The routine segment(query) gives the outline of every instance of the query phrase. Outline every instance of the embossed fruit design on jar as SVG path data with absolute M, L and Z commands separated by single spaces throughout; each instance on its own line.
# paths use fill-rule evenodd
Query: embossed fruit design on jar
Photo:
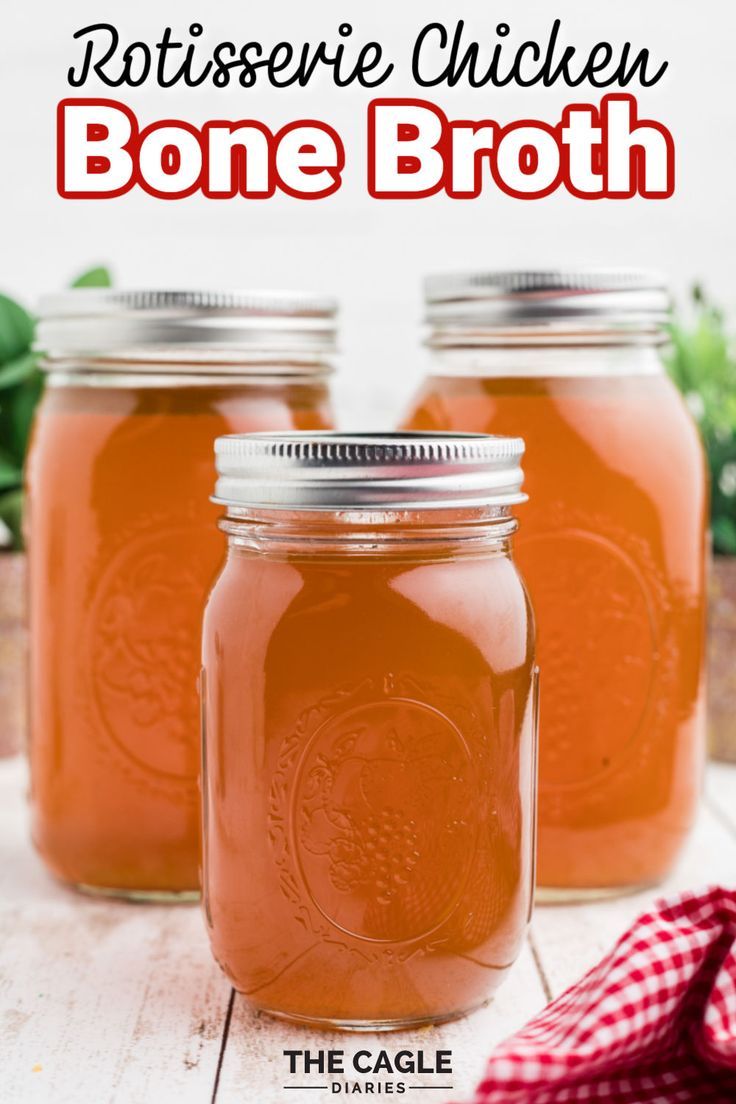
M 257 1008 L 296 1020 L 348 1028 L 389 1028 L 456 1017 L 485 1001 L 513 964 L 528 921 L 533 878 L 536 688 L 532 617 L 523 585 L 510 556 L 514 504 L 521 501 L 520 440 L 472 435 L 350 435 L 301 433 L 222 437 L 217 443 L 217 500 L 224 505 L 229 554 L 206 607 L 203 638 L 204 792 L 204 886 L 206 917 L 215 956 L 235 985 Z
M 660 880 L 672 866 L 693 820 L 699 791 L 704 747 L 703 640 L 706 503 L 703 459 L 697 432 L 678 393 L 665 374 L 658 354 L 669 301 L 661 281 L 643 272 L 500 272 L 429 280 L 428 295 L 434 366 L 405 423 L 414 429 L 524 434 L 529 502 L 521 510 L 516 555 L 536 611 L 541 682 L 538 883 L 542 900 L 615 894 Z
M 213 440 L 224 432 L 269 428 L 321 428 L 331 422 L 326 384 L 334 327 L 334 305 L 308 296 L 233 293 L 76 291 L 45 303 L 38 339 L 47 352 L 47 389 L 38 412 L 28 469 L 31 644 L 31 762 L 34 841 L 47 865 L 60 879 L 90 891 L 145 897 L 192 895 L 198 891 L 200 852 L 198 774 L 200 755 L 198 683 L 202 609 L 222 557 L 211 494 Z

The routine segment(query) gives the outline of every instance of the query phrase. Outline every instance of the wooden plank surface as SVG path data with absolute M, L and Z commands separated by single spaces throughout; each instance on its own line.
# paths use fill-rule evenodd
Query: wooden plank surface
M 283 1087 L 300 1081 L 289 1074 L 284 1049 L 343 1049 L 348 1062 L 357 1049 L 451 1049 L 454 1073 L 446 1080 L 420 1075 L 402 1080 L 417 1085 L 451 1084 L 453 1088 L 430 1093 L 431 1099 L 467 1100 L 491 1046 L 515 1030 L 544 1005 L 547 994 L 560 992 L 605 953 L 635 915 L 663 894 L 716 882 L 733 884 L 736 879 L 736 766 L 714 765 L 709 770 L 706 798 L 695 832 L 675 872 L 665 885 L 643 894 L 594 904 L 537 908 L 530 937 L 512 973 L 490 1005 L 456 1024 L 387 1036 L 350 1036 L 308 1031 L 258 1016 L 236 997 L 211 960 L 198 907 L 147 906 L 85 899 L 57 885 L 47 876 L 28 841 L 24 764 L 0 761 L 0 1099 L 19 1104 L 211 1104 L 303 1104 L 342 1096 Z
M 650 907 L 655 900 L 688 888 L 703 888 L 716 883 L 732 885 L 736 882 L 736 838 L 705 805 L 701 810 L 694 830 L 676 867 L 668 879 L 657 887 L 644 892 L 603 901 L 567 906 L 541 906 L 536 909 L 532 925 L 532 938 L 549 991 L 556 996 L 574 982 L 606 953 L 635 918 Z M 736 793 L 736 770 L 730 779 L 732 788 Z
M 169 1101 L 197 1104 L 211 1100 L 230 988 L 211 959 L 197 906 L 148 906 L 85 898 L 54 883 L 46 874 L 28 843 L 22 763 L 0 765 L 0 1042 L 1 1100 L 14 1104 L 163 1104 Z
M 300 1078 L 290 1075 L 283 1049 L 343 1049 L 348 1070 L 356 1051 L 366 1049 L 371 1051 L 407 1049 L 432 1054 L 438 1049 L 452 1051 L 452 1076 L 447 1079 L 429 1075 L 400 1076 L 407 1085 L 432 1086 L 443 1102 L 467 1099 L 482 1073 L 484 1061 L 493 1045 L 520 1027 L 547 1002 L 530 946 L 526 943 L 511 975 L 499 989 L 495 998 L 490 1004 L 456 1023 L 399 1033 L 350 1035 L 308 1030 L 284 1024 L 275 1026 L 269 1019 L 253 1013 L 241 998 L 236 998 L 217 1093 L 217 1104 L 242 1104 L 244 1086 L 258 1085 L 257 1104 L 280 1104 L 288 1096 L 289 1104 L 313 1104 L 329 1097 L 313 1090 L 283 1087 L 300 1084 Z M 360 1077 L 351 1072 L 347 1076 L 351 1083 L 371 1080 L 370 1076 Z M 439 1085 L 451 1086 L 443 1092 L 438 1089 Z M 310 1082 L 321 1083 L 312 1076 Z
M 736 835 L 736 764 L 719 763 L 714 762 L 709 765 L 706 782 L 705 795 L 705 803 L 722 822 L 726 828 Z M 733 876 L 736 880 L 736 871 Z

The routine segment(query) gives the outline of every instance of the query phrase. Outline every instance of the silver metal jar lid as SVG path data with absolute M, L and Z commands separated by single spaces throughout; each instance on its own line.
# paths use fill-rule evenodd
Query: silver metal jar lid
M 470 434 L 405 432 L 380 434 L 368 433 L 347 434 L 326 431 L 242 434 L 219 437 L 215 443 L 217 479 L 214 501 L 232 507 L 323 510 L 459 508 L 520 503 L 527 499 L 521 490 L 523 475 L 520 463 L 525 443 L 519 438 Z
M 290 356 L 318 358 L 335 352 L 337 304 L 333 299 L 307 293 L 283 291 L 209 291 L 74 289 L 42 299 L 36 344 L 51 361 L 79 358 L 99 362 L 127 360 L 180 363 L 215 364 L 220 372 L 223 364 L 262 357 L 267 361 Z
M 512 328 L 530 326 L 584 326 L 649 329 L 661 327 L 667 320 L 671 299 L 664 279 L 656 273 L 630 269 L 582 269 L 504 270 L 431 276 L 425 282 L 428 323 L 438 328 Z

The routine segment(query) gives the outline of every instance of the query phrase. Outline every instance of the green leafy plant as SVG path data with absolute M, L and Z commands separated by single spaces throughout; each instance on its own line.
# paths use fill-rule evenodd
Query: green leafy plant
M 676 321 L 671 328 L 672 345 L 668 363 L 671 376 L 681 391 L 699 426 L 710 469 L 711 481 L 711 523 L 715 553 L 736 556 L 736 352 L 722 312 L 707 299 L 700 287 L 693 290 L 694 321 Z
M 5 544 L 10 549 L 20 549 L 22 545 L 21 523 L 23 490 L 23 469 L 33 415 L 43 389 L 43 375 L 38 366 L 38 354 L 34 349 L 36 321 L 22 306 L 7 296 L 0 294 L 0 519 L 7 531 Z M 71 286 L 80 287 L 102 287 L 110 285 L 110 276 L 105 268 L 97 267 L 82 274 Z

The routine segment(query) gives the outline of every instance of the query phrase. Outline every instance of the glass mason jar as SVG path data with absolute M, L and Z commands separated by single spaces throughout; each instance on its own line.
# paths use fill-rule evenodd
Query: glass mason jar
M 538 882 L 541 900 L 613 894 L 660 881 L 673 864 L 693 819 L 700 787 L 704 745 L 703 641 L 706 492 L 702 452 L 695 426 L 660 361 L 669 298 L 661 282 L 642 272 L 503 272 L 433 279 L 427 287 L 433 365 L 405 424 L 416 429 L 524 434 L 529 502 L 523 509 L 516 555 L 536 611 L 541 688 Z
M 278 434 L 221 438 L 217 443 L 217 501 L 224 504 L 229 553 L 206 607 L 203 638 L 204 794 L 204 902 L 213 953 L 235 986 L 259 1009 L 294 1020 L 349 1029 L 385 1029 L 457 1017 L 486 1000 L 514 961 L 528 920 L 532 888 L 535 763 L 535 691 L 533 621 L 524 588 L 510 555 L 513 504 L 520 502 L 522 441 L 478 436 Z
M 199 885 L 199 708 L 197 691 L 201 613 L 223 552 L 214 527 L 218 509 L 210 502 L 213 440 L 222 432 L 331 425 L 326 379 L 334 341 L 334 304 L 305 295 L 77 290 L 44 303 L 38 343 L 46 352 L 47 387 L 36 419 L 28 468 L 27 536 L 30 556 L 31 708 L 30 751 L 34 841 L 48 867 L 64 881 L 90 891 L 134 897 L 193 895 Z

